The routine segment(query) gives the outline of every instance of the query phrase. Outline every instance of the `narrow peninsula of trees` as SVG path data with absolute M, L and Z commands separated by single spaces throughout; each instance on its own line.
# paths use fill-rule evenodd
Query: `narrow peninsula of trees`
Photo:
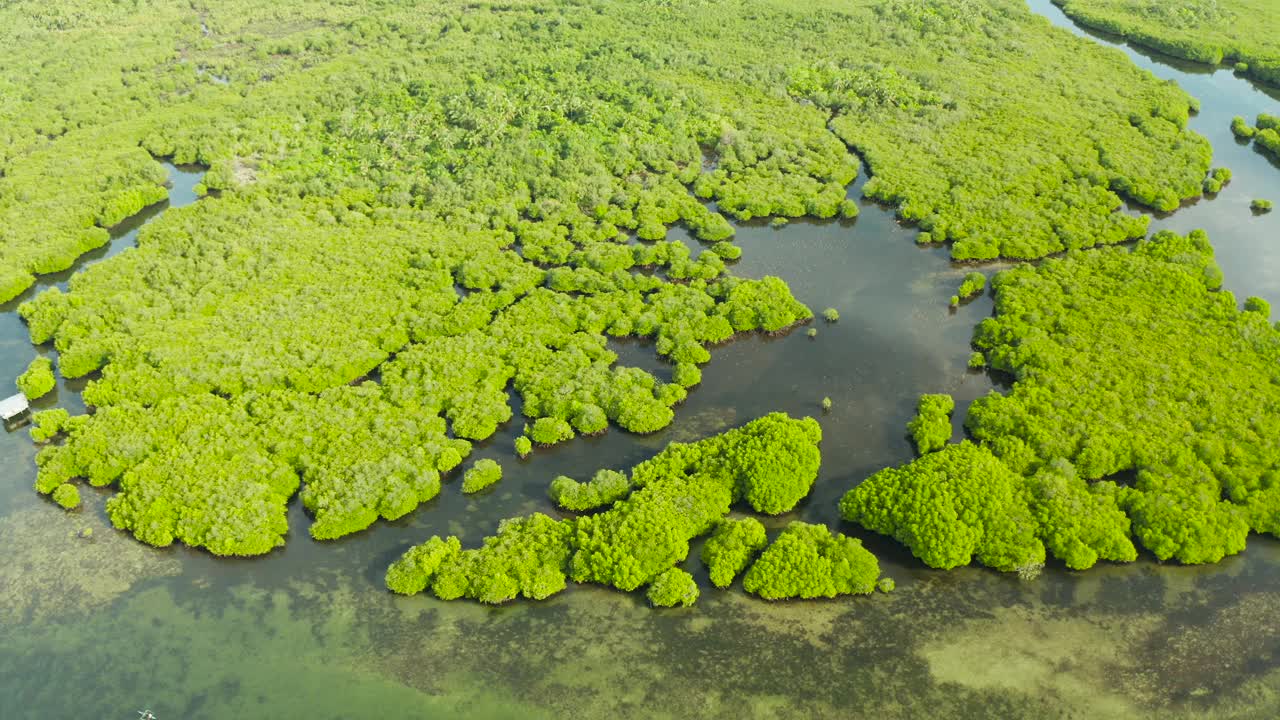
M 1280 5 L 1252 0 L 1179 0 L 1175 2 L 1160 0 L 1053 0 L 1069 17 L 1089 27 L 1120 35 L 1132 42 L 1173 56 L 1211 65 L 1233 64 L 1236 71 L 1273 86 L 1280 86 Z
M 915 443 L 918 451 L 922 455 L 942 448 L 952 437 L 952 428 L 950 416 L 955 407 L 954 401 L 949 394 L 925 394 L 918 399 L 917 414 L 908 424 L 907 428 Z
M 520 597 L 539 600 L 565 588 L 567 580 L 602 584 L 629 591 L 644 587 L 651 604 L 664 607 L 693 604 L 700 593 L 691 575 L 677 566 L 687 559 L 692 539 L 710 534 L 701 554 L 716 587 L 727 587 L 745 570 L 745 589 L 768 599 L 825 597 L 873 591 L 879 578 L 878 562 L 859 542 L 817 526 L 795 523 L 767 548 L 765 528 L 755 518 L 727 519 L 731 507 L 742 506 L 767 515 L 788 512 L 808 493 L 819 468 L 821 431 L 815 421 L 772 414 L 720 435 L 690 444 L 674 443 L 632 470 L 630 482 L 636 489 L 603 512 L 556 521 L 540 514 L 504 521 L 479 549 L 463 549 L 456 538 L 435 537 L 409 550 L 387 570 L 387 588 L 405 595 L 428 590 L 442 599 L 465 597 L 496 604 Z M 559 499 L 590 485 L 576 484 L 560 489 Z M 596 476 L 602 484 L 614 475 Z

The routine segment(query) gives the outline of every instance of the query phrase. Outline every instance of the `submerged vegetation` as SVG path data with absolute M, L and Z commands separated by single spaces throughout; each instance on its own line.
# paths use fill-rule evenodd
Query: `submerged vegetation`
M 1133 42 L 1173 56 L 1211 65 L 1233 64 L 1238 72 L 1272 85 L 1280 86 L 1280 6 L 1269 0 L 1111 0 L 1052 0 L 1072 19 L 1087 26 L 1120 35 Z
M 824 527 L 795 523 L 752 565 L 752 561 L 766 544 L 765 528 L 757 519 L 726 519 L 731 506 L 744 505 L 757 512 L 774 515 L 790 511 L 809 491 L 819 468 L 821 431 L 816 421 L 772 414 L 720 435 L 689 444 L 671 443 L 659 454 L 633 468 L 629 482 L 636 490 L 601 513 L 556 521 L 540 514 L 507 520 L 477 549 L 462 549 L 457 537 L 435 537 L 409 550 L 388 569 L 385 583 L 394 592 L 413 595 L 428 588 L 442 600 L 465 597 L 496 604 L 519 597 L 542 599 L 565 588 L 566 578 L 611 586 L 628 592 L 645 586 L 653 606 L 689 605 L 696 601 L 699 589 L 690 574 L 676 566 L 687 559 L 692 539 L 711 533 L 701 554 L 716 587 L 727 587 L 746 568 L 746 589 L 765 598 L 816 597 L 872 592 L 879 575 L 877 560 L 856 540 L 832 534 Z M 621 474 L 605 470 L 586 486 L 558 477 L 557 503 L 577 493 L 592 494 L 591 485 L 614 485 Z M 596 510 L 596 496 L 580 506 Z

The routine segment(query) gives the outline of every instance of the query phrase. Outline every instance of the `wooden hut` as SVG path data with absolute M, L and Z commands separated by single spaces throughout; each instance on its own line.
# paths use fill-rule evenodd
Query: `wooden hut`
M 20 393 L 0 401 L 0 418 L 7 429 L 20 425 L 29 419 L 30 410 L 27 398 Z

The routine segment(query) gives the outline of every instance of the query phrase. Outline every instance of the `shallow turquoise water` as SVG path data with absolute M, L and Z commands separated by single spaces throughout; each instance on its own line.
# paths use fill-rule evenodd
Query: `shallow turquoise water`
M 129 717 L 148 706 L 161 718 L 705 717 L 1274 717 L 1280 714 L 1280 543 L 1253 537 L 1248 552 L 1208 568 L 1163 567 L 1149 560 L 1072 574 L 1055 565 L 1030 583 L 973 567 L 946 573 L 925 570 L 897 545 L 838 522 L 834 500 L 872 471 L 912 457 L 903 429 L 919 392 L 952 392 L 961 408 L 993 387 L 991 378 L 965 369 L 971 327 L 992 309 L 987 296 L 951 312 L 945 304 L 965 271 L 951 266 L 943 249 L 918 249 L 889 213 L 867 202 L 854 223 L 794 223 L 777 230 L 755 224 L 739 229 L 744 254 L 733 271 L 744 276 L 779 274 L 814 311 L 836 306 L 840 322 L 815 324 L 819 336 L 751 337 L 715 350 L 712 362 L 670 429 L 643 439 L 613 431 L 515 461 L 508 450 L 520 424 L 512 422 L 476 454 L 502 459 L 507 476 L 490 495 L 463 497 L 453 477 L 438 498 L 405 519 L 335 543 L 315 543 L 295 502 L 288 547 L 257 560 L 222 560 L 182 548 L 154 551 L 110 530 L 101 512 L 105 495 L 87 491 L 86 510 L 68 516 L 31 492 L 33 447 L 22 432 L 0 437 L 0 718 Z M 475 544 L 505 516 L 550 508 L 544 489 L 554 474 L 585 476 L 599 467 L 627 467 L 672 441 L 703 437 L 773 410 L 819 416 L 825 431 L 823 471 L 813 496 L 789 517 L 826 522 L 865 539 L 899 587 L 892 595 L 824 602 L 772 604 L 708 588 L 695 608 L 654 612 L 639 597 L 593 587 L 574 588 L 547 601 L 494 608 L 392 596 L 381 589 L 382 570 L 402 549 L 435 533 L 454 533 Z M 1276 215 L 1256 218 L 1239 205 L 1261 189 L 1280 196 L 1280 171 L 1229 138 L 1229 116 L 1277 110 L 1276 101 L 1228 73 L 1192 74 L 1130 52 L 1137 62 L 1181 83 L 1204 102 L 1196 124 L 1237 178 L 1225 192 L 1157 222 L 1174 228 L 1208 227 L 1232 290 L 1280 302 Z M 10 382 L 36 354 L 10 304 L 0 311 L 0 383 Z M 621 345 L 622 362 L 665 371 L 649 345 Z M 189 203 L 195 177 L 175 173 L 174 207 Z M 78 409 L 77 387 L 63 383 L 50 403 Z M 134 241 L 124 234 L 102 256 L 121 251 Z M 823 395 L 835 402 L 829 415 L 818 408 Z M 73 537 L 84 527 L 95 530 L 89 541 Z M 705 574 L 693 560 L 687 566 L 705 584 Z

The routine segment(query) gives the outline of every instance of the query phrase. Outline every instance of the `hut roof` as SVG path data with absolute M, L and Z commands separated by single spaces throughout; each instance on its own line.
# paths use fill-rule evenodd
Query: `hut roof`
M 0 419 L 7 421 L 16 417 L 27 411 L 29 407 L 27 399 L 23 394 L 20 393 L 0 401 Z

